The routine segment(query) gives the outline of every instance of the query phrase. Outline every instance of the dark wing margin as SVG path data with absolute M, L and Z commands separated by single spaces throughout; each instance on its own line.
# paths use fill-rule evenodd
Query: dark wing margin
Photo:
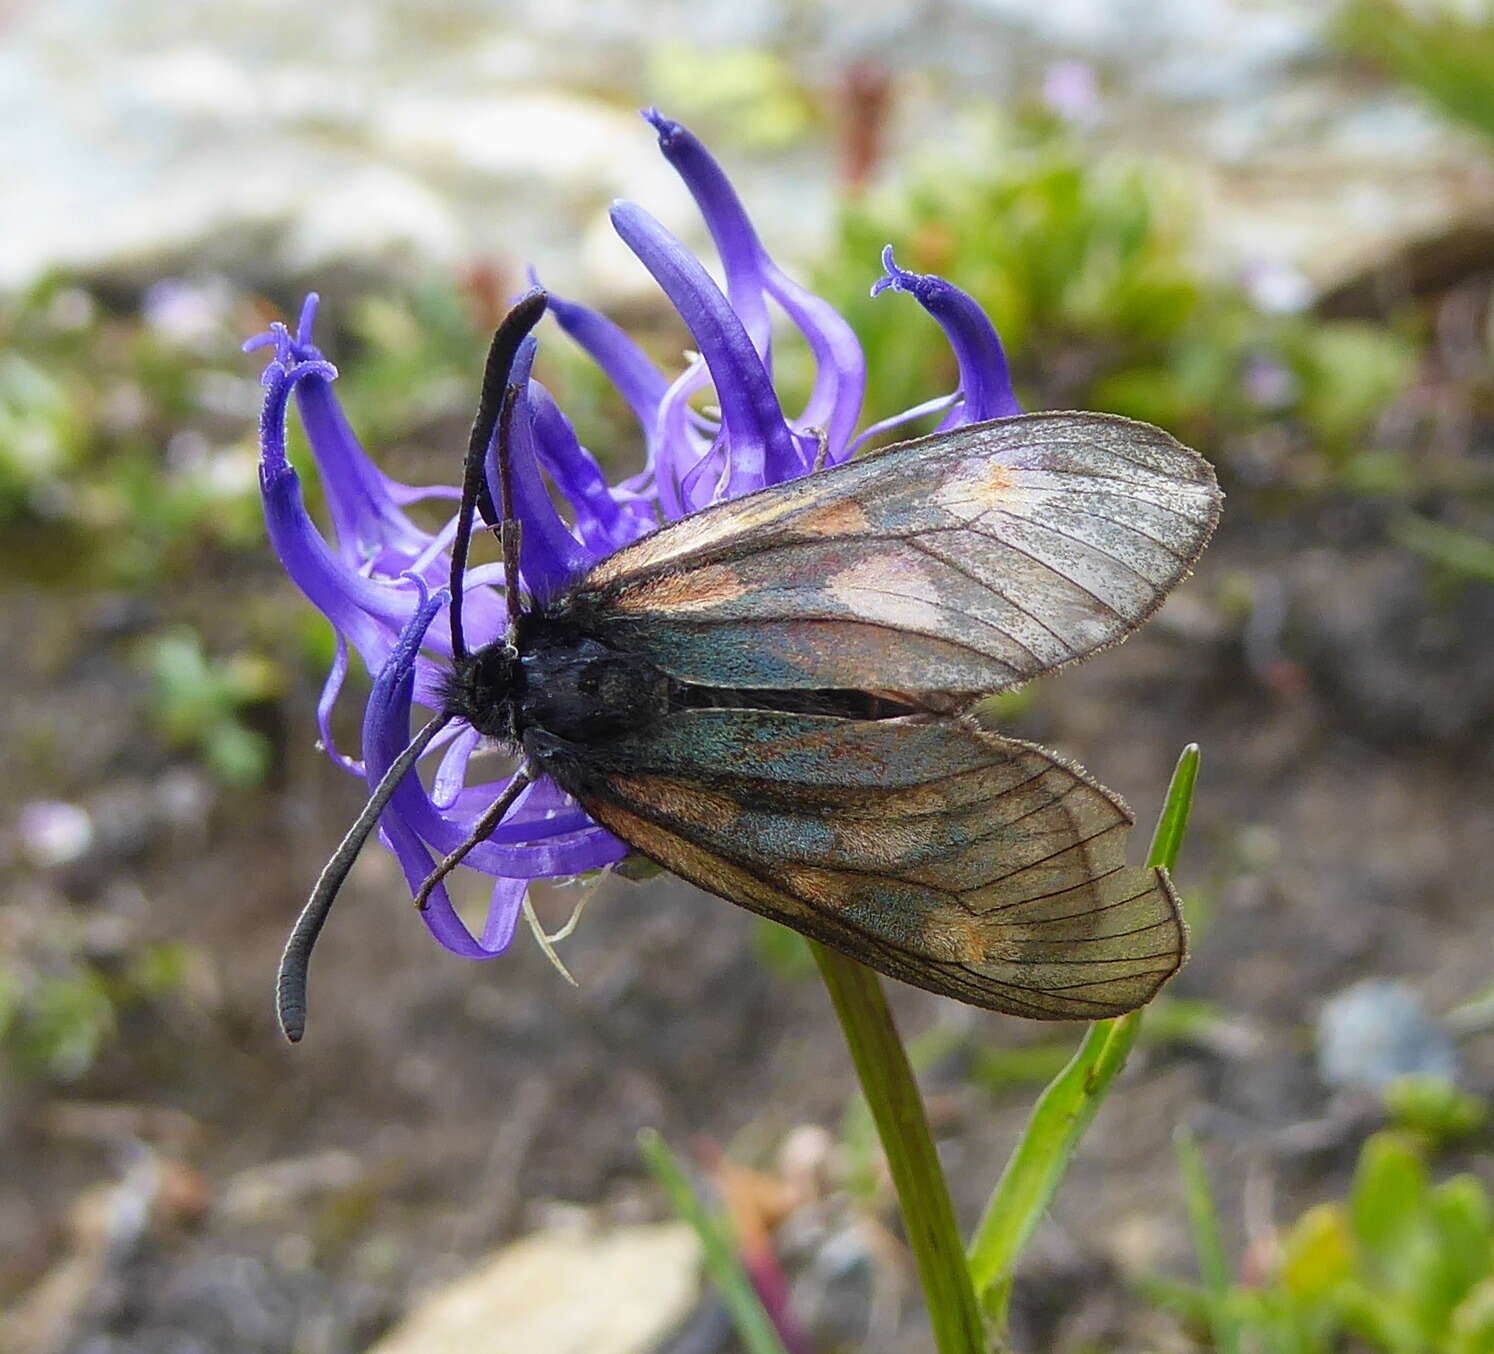
M 938 715 L 865 722 L 771 711 L 724 709 L 688 711 L 642 733 L 581 749 L 537 732 L 530 751 L 599 821 L 650 858 L 701 887 L 839 949 L 884 974 L 963 1002 L 1028 1018 L 1090 1020 L 1117 1015 L 1146 1003 L 1185 960 L 1187 932 L 1165 871 L 1126 866 L 1124 852 L 1133 817 L 1117 797 L 1047 751 Z
M 972 425 L 894 447 L 812 476 L 707 509 L 661 529 L 601 561 L 567 598 L 590 630 L 688 682 L 736 689 L 853 688 L 969 695 L 1006 689 L 1123 639 L 1155 610 L 1194 563 L 1217 522 L 1222 497 L 1206 460 L 1154 427 L 1106 414 L 1048 412 Z

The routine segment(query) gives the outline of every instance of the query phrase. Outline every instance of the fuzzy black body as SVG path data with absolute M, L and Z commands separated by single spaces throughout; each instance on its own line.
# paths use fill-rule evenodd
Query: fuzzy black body
M 528 734 L 537 731 L 571 743 L 589 745 L 626 729 L 648 724 L 668 714 L 674 683 L 648 660 L 617 651 L 583 630 L 562 612 L 538 611 L 521 616 L 512 641 L 495 641 L 456 664 L 444 692 L 446 712 L 467 720 L 482 734 L 535 756 Z
M 561 601 L 550 608 L 524 614 L 516 625 L 513 644 L 496 640 L 454 665 L 444 692 L 444 713 L 467 720 L 479 732 L 524 755 L 574 795 L 587 780 L 582 766 L 621 734 L 642 735 L 660 721 L 696 709 L 781 711 L 856 719 L 880 719 L 913 713 L 915 707 L 892 698 L 844 690 L 739 690 L 680 681 L 643 657 L 607 643 L 586 627 L 586 608 Z

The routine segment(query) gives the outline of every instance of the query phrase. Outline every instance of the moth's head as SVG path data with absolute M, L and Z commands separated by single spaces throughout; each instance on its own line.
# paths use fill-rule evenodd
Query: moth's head
M 513 737 L 513 707 L 521 677 L 519 653 L 513 645 L 504 640 L 498 640 L 458 659 L 446 677 L 442 693 L 444 713 L 464 719 L 485 736 L 507 739 Z

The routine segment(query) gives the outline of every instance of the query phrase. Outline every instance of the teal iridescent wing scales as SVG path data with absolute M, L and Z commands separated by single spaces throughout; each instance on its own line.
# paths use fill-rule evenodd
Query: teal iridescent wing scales
M 923 704 L 952 710 L 974 695 L 1008 688 L 1121 640 L 1151 614 L 1198 557 L 1219 516 L 1220 495 L 1209 463 L 1156 428 L 1109 415 L 1053 412 L 999 420 L 917 440 L 749 497 L 718 505 L 662 528 L 596 565 L 571 598 L 598 634 L 688 682 L 734 689 L 851 688 L 925 695 Z
M 869 721 L 746 709 L 691 710 L 635 734 L 579 750 L 549 739 L 535 751 L 594 817 L 657 862 L 700 886 L 839 949 L 886 974 L 971 1004 L 1038 1019 L 1095 1019 L 1129 1010 L 1147 1001 L 1184 960 L 1185 930 L 1165 871 L 1126 867 L 1123 850 L 1132 818 L 1121 800 L 1044 750 L 981 730 L 968 721 L 936 715 Z

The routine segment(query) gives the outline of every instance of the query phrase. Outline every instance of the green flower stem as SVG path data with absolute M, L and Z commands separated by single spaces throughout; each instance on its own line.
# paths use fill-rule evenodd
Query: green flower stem
M 916 1261 L 939 1354 L 984 1354 L 988 1347 L 945 1177 L 937 1156 L 914 1075 L 877 975 L 853 960 L 811 940 L 810 945 L 839 1018 L 868 1105 L 874 1119 L 900 1203 L 906 1232 Z
M 969 1250 L 970 1274 L 985 1308 L 999 1327 L 1003 1322 L 1013 1269 L 1041 1218 L 1045 1214 L 1078 1145 L 1130 1053 L 1140 1032 L 1141 1010 L 1091 1025 L 1073 1058 L 1041 1094 L 1024 1133 L 1002 1173 L 979 1224 Z M 1148 866 L 1174 868 L 1186 831 L 1199 762 L 1198 746 L 1189 744 L 1182 753 L 1173 774 L 1147 859 Z

